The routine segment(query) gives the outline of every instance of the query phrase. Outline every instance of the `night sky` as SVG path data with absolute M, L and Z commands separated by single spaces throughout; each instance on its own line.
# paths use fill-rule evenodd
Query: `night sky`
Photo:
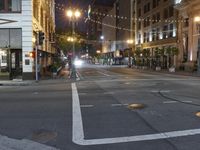
M 65 9 L 69 8 L 69 6 L 70 6 L 84 10 L 86 10 L 88 9 L 88 5 L 91 5 L 93 7 L 95 5 L 99 5 L 112 6 L 115 0 L 56 0 L 56 6 L 60 8 Z M 56 8 L 56 28 L 58 29 L 62 28 L 62 29 L 68 26 L 69 24 L 67 17 L 65 15 L 65 11 L 60 9 Z M 88 16 L 87 15 L 87 13 L 84 13 L 79 21 L 79 28 L 83 33 L 85 30 L 85 28 L 84 17 Z

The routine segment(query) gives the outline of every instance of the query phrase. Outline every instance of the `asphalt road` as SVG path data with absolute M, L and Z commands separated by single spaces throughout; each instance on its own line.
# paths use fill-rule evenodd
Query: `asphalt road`
M 82 79 L 75 82 L 68 80 L 61 79 L 55 80 L 41 81 L 37 84 L 26 86 L 0 87 L 0 134 L 15 139 L 28 139 L 34 141 L 63 150 L 200 150 L 200 118 L 195 115 L 200 111 L 200 78 L 187 76 L 165 74 L 161 73 L 141 71 L 122 67 L 92 66 L 88 66 L 77 69 Z M 131 104 L 142 104 L 144 108 L 135 109 L 131 107 Z

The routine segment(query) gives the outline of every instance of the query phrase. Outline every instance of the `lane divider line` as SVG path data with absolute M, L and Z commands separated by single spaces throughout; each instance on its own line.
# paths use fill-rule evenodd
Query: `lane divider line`
M 80 145 L 93 145 L 112 144 L 121 143 L 132 142 L 145 141 L 152 140 L 156 140 L 172 138 L 187 136 L 198 135 L 200 134 L 200 128 L 196 129 L 183 130 L 179 131 L 173 131 L 160 133 L 141 135 L 130 136 L 122 137 L 109 138 L 95 139 L 85 139 L 84 134 L 83 124 L 81 111 L 79 98 L 77 88 L 75 83 L 73 83 L 71 84 L 72 90 L 72 119 L 72 141 L 77 144 Z
M 97 70 L 98 73 L 103 75 L 106 76 L 111 76 L 108 74 L 106 74 L 102 72 L 98 71 Z
M 89 108 L 94 107 L 94 105 L 80 105 L 81 108 Z

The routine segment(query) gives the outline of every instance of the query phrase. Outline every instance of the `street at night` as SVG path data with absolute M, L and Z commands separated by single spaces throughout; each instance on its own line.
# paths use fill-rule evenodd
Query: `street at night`
M 128 68 L 124 66 L 119 67 L 115 66 L 86 65 L 78 70 L 80 76 L 80 80 L 75 82 L 68 79 L 59 79 L 42 81 L 31 85 L 11 87 L 7 86 L 1 87 L 0 92 L 1 97 L 0 104 L 0 121 L 1 119 L 0 130 L 1 134 L 19 140 L 18 146 L 22 145 L 22 139 L 39 142 L 62 150 L 108 150 L 153 150 L 157 149 L 162 150 L 196 150 L 200 148 L 199 139 L 200 130 L 199 125 L 200 119 L 196 114 L 200 109 L 199 96 L 199 77 L 195 77 L 179 75 L 151 72 Z M 141 107 L 133 107 L 132 104 L 142 104 Z
M 200 0 L 0 0 L 0 150 L 200 150 L 200 13 Z

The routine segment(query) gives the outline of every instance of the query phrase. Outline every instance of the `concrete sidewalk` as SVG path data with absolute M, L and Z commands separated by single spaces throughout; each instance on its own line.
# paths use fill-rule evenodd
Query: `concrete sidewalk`
M 54 147 L 49 146 L 26 139 L 15 139 L 9 138 L 5 136 L 0 135 L 0 150 L 60 150 Z
M 193 72 L 181 71 L 177 70 L 174 72 L 169 72 L 169 71 L 165 69 L 164 71 L 164 69 L 159 71 L 154 70 L 150 69 L 146 69 L 136 68 L 129 68 L 131 69 L 143 72 L 147 72 L 156 73 L 165 74 L 176 75 L 187 76 L 196 77 L 200 77 L 200 75 L 197 74 L 197 72 Z
M 24 86 L 33 84 L 35 81 L 31 80 L 26 80 L 24 81 L 20 79 L 21 80 L 17 79 L 19 80 L 0 80 L 0 86 Z

